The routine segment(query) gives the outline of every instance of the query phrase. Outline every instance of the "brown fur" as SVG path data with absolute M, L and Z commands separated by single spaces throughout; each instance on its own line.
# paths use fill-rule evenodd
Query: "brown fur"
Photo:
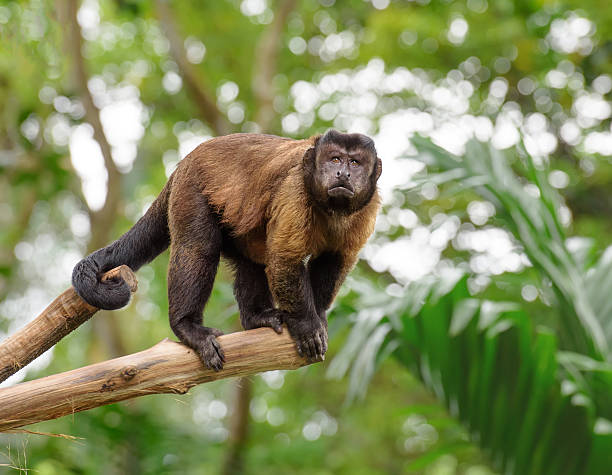
M 226 136 L 214 138 L 198 146 L 180 163 L 176 174 L 198 174 L 201 190 L 207 197 L 211 205 L 221 214 L 223 223 L 231 226 L 233 236 L 243 236 L 264 223 L 273 197 L 284 179 L 289 175 L 298 173 L 303 154 L 308 148 L 313 146 L 313 139 L 299 141 L 270 135 L 246 134 L 234 134 Z
M 75 267 L 73 282 L 79 293 L 113 308 L 127 304 L 122 285 L 112 289 L 103 286 L 98 277 L 100 273 L 120 264 L 127 264 L 137 269 L 171 244 L 168 284 L 170 324 L 180 340 L 196 350 L 206 365 L 217 370 L 223 366 L 224 355 L 215 338 L 219 331 L 202 326 L 202 311 L 210 295 L 220 256 L 224 254 L 236 269 L 235 293 L 245 329 L 268 325 L 280 332 L 281 323 L 286 323 L 301 352 L 310 357 L 322 356 L 328 348 L 325 313 L 373 229 L 380 201 L 375 187 L 381 168 L 371 139 L 357 134 L 341 134 L 330 130 L 326 135 L 297 140 L 268 135 L 238 134 L 215 138 L 201 144 L 182 160 L 161 194 L 140 221 L 116 242 L 88 256 Z M 330 185 L 355 187 L 355 200 L 329 195 Z M 328 154 L 342 154 L 344 162 L 331 164 Z M 358 167 L 350 161 L 352 156 L 363 162 Z
M 373 231 L 380 200 L 378 192 L 366 207 L 353 214 L 329 216 L 312 208 L 304 186 L 302 158 L 307 149 L 313 146 L 318 135 L 305 140 L 295 140 L 269 135 L 247 134 L 235 134 L 214 138 L 198 146 L 181 162 L 175 174 L 170 201 L 172 209 L 178 210 L 185 199 L 185 194 L 191 193 L 195 185 L 221 217 L 221 222 L 230 228 L 240 250 L 253 261 L 262 264 L 268 263 L 267 248 L 271 247 L 278 256 L 293 261 L 301 261 L 307 256 L 316 256 L 327 250 L 339 251 L 349 249 L 359 252 Z

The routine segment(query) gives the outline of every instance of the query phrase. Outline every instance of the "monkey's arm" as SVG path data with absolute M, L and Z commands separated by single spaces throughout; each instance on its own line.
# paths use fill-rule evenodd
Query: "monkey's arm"
M 273 297 L 275 305 L 278 309 L 307 318 L 316 315 L 316 310 L 312 296 L 312 292 L 308 284 L 305 266 L 301 260 L 294 260 L 286 257 L 276 256 L 269 261 L 266 269 L 266 273 L 271 293 Z
M 270 259 L 266 269 L 269 287 L 281 319 L 286 323 L 290 333 L 295 341 L 299 353 L 306 355 L 309 359 L 322 358 L 327 349 L 327 332 L 325 322 L 320 319 L 316 310 L 307 271 L 302 260 L 295 260 L 281 254 Z
M 286 324 L 297 346 L 298 352 L 303 353 L 310 358 L 322 357 L 327 348 L 327 332 L 325 326 L 318 316 L 313 297 L 307 269 L 303 261 L 309 253 L 311 232 L 308 226 L 309 219 L 302 204 L 289 199 L 281 200 L 272 214 L 273 218 L 268 224 L 266 246 L 266 274 L 271 295 L 280 317 Z
M 304 261 L 306 257 L 310 252 L 310 242 L 311 232 L 309 224 L 310 218 L 303 203 L 297 202 L 294 196 L 297 186 L 289 177 L 278 192 L 277 197 L 271 211 L 271 218 L 267 226 L 266 249 L 266 274 L 271 294 L 276 308 L 291 314 L 299 315 L 306 319 L 316 315 L 312 294 Z
M 322 320 L 326 322 L 325 312 L 331 305 L 347 275 L 357 261 L 357 253 L 344 254 L 339 252 L 325 252 L 320 255 L 309 262 L 308 270 L 315 308 L 317 313 Z

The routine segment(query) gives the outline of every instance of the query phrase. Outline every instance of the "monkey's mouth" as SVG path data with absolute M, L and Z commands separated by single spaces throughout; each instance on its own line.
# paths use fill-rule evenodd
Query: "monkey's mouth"
M 332 187 L 328 189 L 328 195 L 334 198 L 336 197 L 351 198 L 354 196 L 354 192 L 351 186 L 347 184 L 337 185 Z

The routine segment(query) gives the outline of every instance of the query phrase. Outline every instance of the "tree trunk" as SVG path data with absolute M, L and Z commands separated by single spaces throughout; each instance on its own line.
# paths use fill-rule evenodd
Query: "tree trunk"
M 235 387 L 234 396 L 233 407 L 228 444 L 225 456 L 225 461 L 222 474 L 227 475 L 235 475 L 243 473 L 245 453 L 244 449 L 248 439 L 249 419 L 249 411 L 253 387 L 253 383 L 251 379 L 247 377 L 238 378 L 234 383 Z

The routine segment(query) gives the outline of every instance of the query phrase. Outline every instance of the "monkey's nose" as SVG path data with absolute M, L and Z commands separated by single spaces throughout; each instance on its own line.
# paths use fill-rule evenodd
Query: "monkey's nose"
M 344 175 L 346 178 L 350 178 L 350 171 L 349 171 L 345 168 L 341 169 L 343 170 L 337 170 L 336 174 L 337 178 L 339 178 Z

